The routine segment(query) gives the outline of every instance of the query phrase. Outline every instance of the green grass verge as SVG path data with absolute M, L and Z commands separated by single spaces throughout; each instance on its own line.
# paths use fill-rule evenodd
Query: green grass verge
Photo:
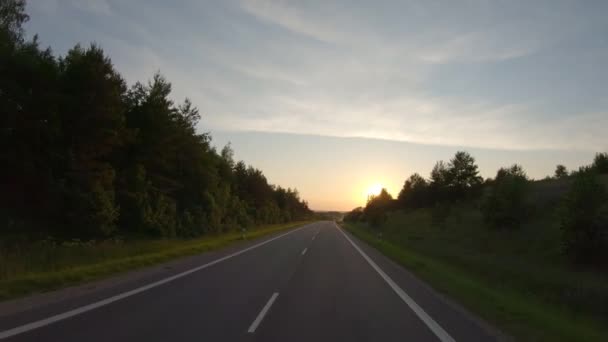
M 576 312 L 565 307 L 549 304 L 540 300 L 533 294 L 523 292 L 504 284 L 494 282 L 489 278 L 471 271 L 462 265 L 454 265 L 444 259 L 430 256 L 379 238 L 361 224 L 348 224 L 342 224 L 348 231 L 416 274 L 439 291 L 458 301 L 471 310 L 518 340 L 531 341 L 608 341 L 608 329 L 597 317 L 593 317 Z
M 156 264 L 180 257 L 197 254 L 217 249 L 238 241 L 243 241 L 243 234 L 235 232 L 220 235 L 210 236 L 189 240 L 142 240 L 117 243 L 106 242 L 98 244 L 78 243 L 57 246 L 45 244 L 34 245 L 8 251 L 0 252 L 0 301 L 23 296 L 34 293 L 48 291 L 79 284 L 102 278 L 122 272 Z M 253 239 L 306 224 L 313 221 L 305 221 L 285 224 L 264 226 L 248 231 L 245 235 L 245 239 Z

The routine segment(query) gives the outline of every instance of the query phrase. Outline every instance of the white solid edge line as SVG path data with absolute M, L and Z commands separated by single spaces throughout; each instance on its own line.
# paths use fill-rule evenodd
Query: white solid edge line
M 442 342 L 455 342 L 455 340 L 433 319 L 408 295 L 368 256 L 362 251 L 360 247 L 355 244 L 342 229 L 339 228 L 336 223 L 336 227 L 358 252 L 385 281 L 394 291 L 412 310 Z
M 302 252 L 301 254 L 303 255 L 307 252 L 307 248 L 305 248 Z
M 256 318 L 252 323 L 248 330 L 248 333 L 254 333 L 257 328 L 265 316 L 272 305 L 276 299 L 278 297 L 279 293 L 275 292 L 271 297 L 266 304 L 262 309 Z
M 183 277 L 226 260 L 266 244 L 270 242 L 305 228 L 307 225 L 301 227 L 264 241 L 231 254 L 194 268 L 172 276 L 149 284 L 93 303 L 46 318 L 3 331 L 0 331 L 0 340 L 30 331 L 83 313 L 84 313 L 109 304 L 145 291 Z

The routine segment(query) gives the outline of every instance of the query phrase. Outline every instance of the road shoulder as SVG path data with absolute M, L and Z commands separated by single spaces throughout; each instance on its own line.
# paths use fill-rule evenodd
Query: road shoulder
M 195 255 L 181 257 L 154 265 L 114 275 L 98 280 L 43 293 L 37 293 L 24 297 L 0 302 L 0 317 L 1 321 L 0 330 L 12 325 L 6 322 L 15 322 L 22 321 L 21 316 L 40 316 L 49 315 L 55 312 L 64 311 L 109 297 L 152 282 L 172 276 L 254 245 L 274 238 L 288 231 L 295 230 L 309 224 L 302 224 L 288 229 L 279 231 L 254 239 L 234 242 L 220 249 L 209 251 Z
M 514 339 L 468 310 L 458 303 L 439 292 L 405 268 L 376 249 L 360 239 L 347 230 L 340 227 L 364 252 L 396 283 L 424 309 L 437 323 L 443 327 L 457 340 L 481 340 L 511 341 Z M 472 339 L 472 335 L 477 338 Z

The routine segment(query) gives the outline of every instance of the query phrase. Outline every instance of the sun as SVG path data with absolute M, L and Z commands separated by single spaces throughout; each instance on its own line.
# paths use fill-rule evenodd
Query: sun
M 376 183 L 370 186 L 369 186 L 366 192 L 366 197 L 375 196 L 379 195 L 383 187 L 382 184 L 378 183 Z

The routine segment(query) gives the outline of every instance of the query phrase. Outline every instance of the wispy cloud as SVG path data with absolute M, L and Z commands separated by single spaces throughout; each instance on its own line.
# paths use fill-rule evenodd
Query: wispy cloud
M 83 11 L 94 13 L 94 14 L 109 15 L 112 13 L 110 5 L 107 0 L 70 0 L 66 1 L 63 1 L 63 6 L 68 4 Z
M 508 105 L 500 107 L 482 103 L 474 104 L 442 99 L 419 97 L 421 98 L 403 98 L 390 102 L 360 104 L 356 106 L 338 106 L 334 104 L 304 101 L 300 103 L 284 100 L 274 100 L 277 114 L 246 117 L 237 114 L 223 116 L 214 123 L 218 126 L 227 129 L 239 128 L 244 130 L 290 133 L 305 133 L 332 136 L 372 138 L 428 144 L 479 147 L 510 150 L 555 149 L 571 150 L 576 149 L 587 150 L 606 146 L 606 139 L 601 131 L 608 125 L 608 115 L 601 113 L 586 114 L 547 120 L 534 120 L 534 110 L 523 105 Z M 580 127 L 573 131 L 572 127 Z
M 525 56 L 531 54 L 539 48 L 533 41 L 528 41 L 524 38 L 513 44 L 499 40 L 500 35 L 484 33 L 483 31 L 463 34 L 438 44 L 428 46 L 420 47 L 418 55 L 423 62 L 435 63 L 464 62 L 477 62 L 500 61 Z
M 213 5 L 192 0 L 164 6 L 140 2 L 64 0 L 54 7 L 36 2 L 30 6 L 40 14 L 33 20 L 44 41 L 66 45 L 94 40 L 103 46 L 129 81 L 145 80 L 158 69 L 174 82 L 175 98 L 191 97 L 205 114 L 201 129 L 251 130 L 376 138 L 431 144 L 469 146 L 508 149 L 595 149 L 608 143 L 600 128 L 608 126 L 607 103 L 599 97 L 608 77 L 606 62 L 608 25 L 601 14 L 608 6 L 577 4 L 564 1 L 530 2 L 441 1 L 385 2 L 363 3 L 314 1 L 300 2 L 255 0 L 218 2 Z M 74 13 L 86 12 L 86 21 Z
M 314 13 L 307 13 L 295 3 L 283 2 L 277 2 L 262 0 L 255 0 L 251 1 L 242 1 L 241 4 L 242 9 L 258 18 L 262 20 L 279 26 L 294 33 L 306 36 L 323 42 L 332 43 L 339 43 L 349 41 L 356 39 L 353 34 L 336 28 L 336 20 L 340 20 L 340 14 L 345 13 L 336 13 L 337 9 L 332 10 L 330 15 L 326 16 L 327 11 L 331 4 L 327 3 L 318 3 L 312 6 Z M 328 22 L 330 18 L 334 20 Z
M 387 16 L 387 21 L 398 20 L 403 24 L 389 31 L 370 18 L 386 16 L 386 13 L 377 13 L 373 5 L 365 11 L 357 11 L 348 6 L 340 6 L 335 3 L 317 2 L 309 6 L 300 6 L 295 2 L 281 2 L 262 0 L 241 2 L 242 9 L 263 21 L 277 25 L 293 33 L 305 36 L 323 42 L 340 46 L 344 45 L 362 49 L 375 49 L 384 54 L 388 51 L 406 57 L 412 57 L 430 63 L 462 62 L 478 62 L 502 60 L 524 56 L 540 48 L 542 39 L 537 31 L 544 23 L 519 28 L 508 25 L 488 25 L 487 21 L 479 18 L 488 15 L 483 6 L 460 5 L 453 9 L 453 3 L 445 2 L 442 6 L 420 3 L 396 8 L 397 17 Z M 425 19 L 429 20 L 426 26 L 415 23 Z M 449 14 L 457 18 L 440 22 Z M 463 17 L 463 11 L 470 12 Z M 494 17 L 499 13 L 489 13 Z

